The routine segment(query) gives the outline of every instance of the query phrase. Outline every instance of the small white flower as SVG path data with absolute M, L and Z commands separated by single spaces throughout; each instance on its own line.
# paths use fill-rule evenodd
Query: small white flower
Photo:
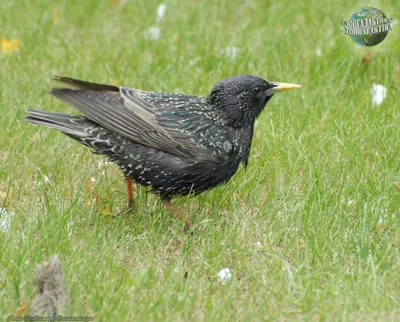
M 166 8 L 166 4 L 162 3 L 157 7 L 157 20 L 156 18 L 157 23 L 159 23 L 163 21 L 165 14 Z
M 45 182 L 49 182 L 50 180 L 48 176 L 46 175 L 44 175 L 44 180 Z
M 354 202 L 354 200 L 350 199 L 348 199 L 347 204 L 349 206 L 353 204 Z
M 254 243 L 254 246 L 257 247 L 262 247 L 262 243 L 259 241 L 258 241 Z
M 148 39 L 155 40 L 159 40 L 161 35 L 161 28 L 157 26 L 152 26 L 146 30 L 144 34 L 144 36 Z
M 14 213 L 7 212 L 5 208 L 0 208 L 0 231 L 7 232 L 10 230 L 11 220 L 14 214 Z
M 387 89 L 382 85 L 373 83 L 372 90 L 371 88 L 372 102 L 373 104 L 378 106 L 381 105 L 386 96 Z
M 232 277 L 232 276 L 231 272 L 229 268 L 223 268 L 217 275 L 218 281 L 220 281 L 224 286 Z
M 315 53 L 317 57 L 322 57 L 322 52 L 320 48 L 318 46 L 315 50 Z
M 90 179 L 92 183 L 96 182 L 96 178 L 94 177 L 93 177 Z
M 222 51 L 225 56 L 233 60 L 235 60 L 239 54 L 241 50 L 240 48 L 233 46 L 228 46 Z

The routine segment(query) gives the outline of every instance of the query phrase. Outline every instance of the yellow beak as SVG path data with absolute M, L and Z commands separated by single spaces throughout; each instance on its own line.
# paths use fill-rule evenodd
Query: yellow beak
M 272 94 L 280 92 L 287 91 L 303 87 L 301 85 L 286 83 L 281 83 L 273 82 L 272 84 L 276 86 L 268 90 L 272 93 L 270 94 Z

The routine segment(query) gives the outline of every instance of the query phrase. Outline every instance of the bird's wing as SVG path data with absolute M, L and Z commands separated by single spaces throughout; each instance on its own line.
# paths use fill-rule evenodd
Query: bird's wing
M 228 131 L 223 125 L 219 125 L 214 122 L 210 111 L 205 114 L 204 98 L 177 94 L 152 93 L 128 88 L 119 87 L 119 92 L 107 89 L 103 90 L 90 83 L 74 81 L 74 87 L 93 88 L 89 90 L 76 90 L 64 88 L 56 88 L 51 91 L 52 94 L 76 108 L 91 120 L 110 130 L 139 143 L 168 152 L 174 155 L 201 160 L 216 161 L 224 159 L 232 148 Z M 65 83 L 70 83 L 68 78 Z
M 202 97 L 182 94 L 158 93 L 134 90 L 135 94 L 128 97 L 134 104 L 145 105 L 149 112 L 154 113 L 153 120 L 160 126 L 176 141 L 187 151 L 193 150 L 195 156 L 205 150 L 209 156 L 210 152 L 215 157 L 225 157 L 232 149 L 232 136 L 231 129 L 222 124 L 216 112 L 207 104 L 206 99 Z M 141 103 L 146 101 L 146 104 Z M 131 89 L 126 90 L 131 91 Z

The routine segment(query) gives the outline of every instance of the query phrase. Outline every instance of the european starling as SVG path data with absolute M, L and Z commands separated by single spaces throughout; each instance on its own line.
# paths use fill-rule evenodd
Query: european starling
M 36 110 L 27 110 L 26 120 L 32 123 L 54 128 L 92 149 L 94 153 L 107 156 L 109 160 L 117 164 L 124 173 L 128 187 L 130 208 L 133 204 L 132 180 L 139 185 L 151 187 L 154 192 L 160 196 L 164 204 L 180 218 L 184 218 L 171 204 L 170 199 L 177 195 L 198 194 L 228 181 L 236 172 L 241 163 L 247 166 L 251 145 L 255 120 L 275 93 L 302 87 L 300 85 L 269 82 L 259 77 L 251 75 L 241 75 L 226 78 L 215 84 L 207 97 L 146 91 L 137 89 L 85 82 L 65 77 L 56 77 L 55 79 L 73 88 L 53 88 L 50 93 L 80 111 L 85 116 L 79 116 Z M 189 225 L 189 220 L 187 216 L 184 221 Z

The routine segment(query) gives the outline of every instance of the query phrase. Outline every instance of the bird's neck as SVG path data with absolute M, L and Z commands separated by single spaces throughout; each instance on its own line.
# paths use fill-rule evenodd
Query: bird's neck
M 239 128 L 234 129 L 233 140 L 233 150 L 237 157 L 238 161 L 244 164 L 245 167 L 247 167 L 251 146 L 254 128 L 254 121 Z

